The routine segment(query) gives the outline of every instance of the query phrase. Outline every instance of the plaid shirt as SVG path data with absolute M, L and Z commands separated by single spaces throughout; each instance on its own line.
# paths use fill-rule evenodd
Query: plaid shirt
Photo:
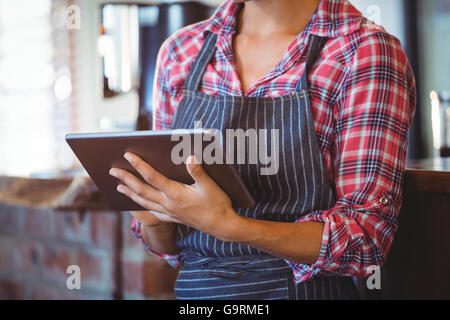
M 318 61 L 310 73 L 308 80 L 311 93 L 311 105 L 316 133 L 321 152 L 337 201 L 334 207 L 323 211 L 312 212 L 298 220 L 298 224 L 309 221 L 323 222 L 325 226 L 319 259 L 313 266 L 289 262 L 294 272 L 296 282 L 301 282 L 320 274 L 332 274 L 346 276 L 366 276 L 373 272 L 372 266 L 383 265 L 398 227 L 398 216 L 402 201 L 402 187 L 407 153 L 408 129 L 414 117 L 416 96 L 414 77 L 399 40 L 389 34 L 382 28 L 365 19 L 349 2 L 342 0 L 322 0 L 303 32 L 298 35 L 279 64 L 250 88 L 244 95 L 254 97 L 275 97 L 291 93 L 304 71 L 306 47 L 310 33 L 329 38 Z M 180 30 L 165 41 L 158 56 L 154 101 L 154 130 L 169 129 L 180 100 L 188 74 L 208 32 L 215 32 L 218 36 L 215 55 L 208 65 L 199 90 L 212 96 L 243 95 L 233 59 L 232 38 L 236 30 L 237 14 L 240 5 L 227 0 L 210 19 Z M 159 255 L 173 265 L 177 264 L 176 256 Z M 135 219 L 131 230 L 139 239 L 139 224 Z

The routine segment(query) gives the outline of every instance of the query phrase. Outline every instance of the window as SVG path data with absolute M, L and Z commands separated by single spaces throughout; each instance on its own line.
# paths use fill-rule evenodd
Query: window
M 71 89 L 70 72 L 66 64 L 68 57 L 67 33 L 65 29 L 65 1 L 37 0 L 0 0 L 0 174 L 27 176 L 34 172 L 50 170 L 72 164 L 72 161 L 61 148 L 64 132 L 70 128 L 70 93 Z

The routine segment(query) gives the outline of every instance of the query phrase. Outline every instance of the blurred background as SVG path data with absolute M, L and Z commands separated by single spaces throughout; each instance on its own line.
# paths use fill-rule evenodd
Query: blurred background
M 151 100 L 156 56 L 162 42 L 174 32 L 184 26 L 208 18 L 222 1 L 154 1 L 62 0 L 0 0 L 0 177 L 0 190 L 7 194 L 0 199 L 0 246 L 0 299 L 113 298 L 170 298 L 176 273 L 162 262 L 149 257 L 129 233 L 129 216 L 107 211 L 90 194 L 91 186 L 74 178 L 84 175 L 63 137 L 69 132 L 129 131 L 151 129 L 152 109 Z M 450 53 L 450 0 L 350 0 L 364 15 L 379 24 L 400 39 L 416 75 L 418 94 L 417 114 L 410 135 L 409 159 L 423 159 L 450 155 L 448 149 L 450 142 Z M 69 264 L 82 265 L 83 289 L 70 291 L 65 288 L 66 269 Z M 13 201 L 22 192 L 22 198 L 35 197 L 22 203 Z M 45 202 L 43 191 L 48 191 L 50 201 Z M 79 194 L 89 194 L 80 201 Z M 66 203 L 58 202 L 62 194 Z M 15 188 L 21 192 L 10 193 Z

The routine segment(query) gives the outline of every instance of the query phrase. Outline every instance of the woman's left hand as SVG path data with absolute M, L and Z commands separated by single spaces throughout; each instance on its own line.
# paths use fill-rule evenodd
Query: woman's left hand
M 238 221 L 240 216 L 233 210 L 230 198 L 207 174 L 201 165 L 195 163 L 195 157 L 189 157 L 186 165 L 189 173 L 195 182 L 193 185 L 188 185 L 171 180 L 165 177 L 136 155 L 127 152 L 124 156 L 143 178 L 146 184 L 132 174 L 125 170 L 117 168 L 112 168 L 109 173 L 123 183 L 118 186 L 117 190 L 148 210 L 165 214 L 179 223 L 187 225 L 225 241 L 231 241 L 234 227 Z

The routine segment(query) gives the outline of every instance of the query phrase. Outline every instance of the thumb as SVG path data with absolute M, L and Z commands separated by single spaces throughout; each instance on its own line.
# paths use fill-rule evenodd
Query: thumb
M 191 177 L 194 179 L 195 183 L 197 183 L 201 184 L 206 182 L 210 179 L 209 177 L 202 166 L 198 161 L 195 156 L 189 156 L 186 162 L 187 169 Z

